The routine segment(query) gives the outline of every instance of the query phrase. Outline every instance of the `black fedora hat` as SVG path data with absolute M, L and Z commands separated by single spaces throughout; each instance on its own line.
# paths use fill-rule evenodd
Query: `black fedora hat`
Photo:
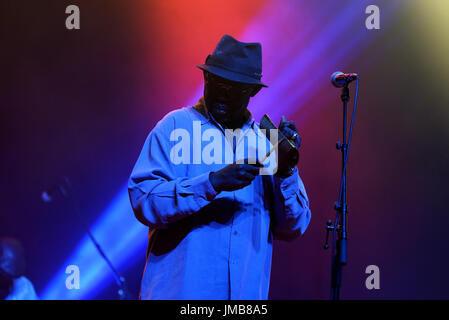
M 241 42 L 229 35 L 224 35 L 220 40 L 212 54 L 209 54 L 206 59 L 205 64 L 196 66 L 199 68 L 226 79 L 244 83 L 260 85 L 264 87 L 269 87 L 260 81 L 262 74 L 262 52 L 260 43 L 249 43 Z

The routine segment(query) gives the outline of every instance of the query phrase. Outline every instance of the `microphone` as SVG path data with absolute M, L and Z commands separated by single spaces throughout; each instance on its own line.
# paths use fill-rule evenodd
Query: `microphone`
M 358 78 L 358 74 L 354 73 L 346 73 L 346 74 L 340 71 L 337 71 L 332 74 L 330 79 L 332 84 L 336 87 L 342 87 L 357 79 Z
M 62 194 L 63 194 L 62 190 L 59 185 L 56 185 L 52 187 L 43 191 L 41 195 L 41 197 L 42 201 L 46 203 L 50 203 L 54 201 L 55 198 Z
M 42 201 L 46 203 L 50 203 L 54 201 L 56 197 L 61 197 L 66 198 L 68 194 L 68 190 L 70 186 L 70 182 L 68 178 L 63 176 L 63 180 L 60 184 L 56 184 L 52 186 L 52 187 L 45 190 L 41 193 L 41 197 Z

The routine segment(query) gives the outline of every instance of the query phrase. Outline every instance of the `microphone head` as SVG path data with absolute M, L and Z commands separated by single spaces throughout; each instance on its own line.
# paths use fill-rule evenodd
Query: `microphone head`
M 59 184 L 57 184 L 48 189 L 44 190 L 41 194 L 41 198 L 43 202 L 47 203 L 51 203 L 52 202 L 56 199 L 60 197 L 65 198 L 67 198 L 70 187 L 70 181 L 67 177 L 63 177 L 63 181 Z
M 336 87 L 343 87 L 346 83 L 344 75 L 344 73 L 340 71 L 337 71 L 332 74 L 330 79 L 332 84 Z
M 53 198 L 47 191 L 43 191 L 45 192 L 42 192 L 41 197 L 42 201 L 46 203 L 48 203 L 52 202 Z

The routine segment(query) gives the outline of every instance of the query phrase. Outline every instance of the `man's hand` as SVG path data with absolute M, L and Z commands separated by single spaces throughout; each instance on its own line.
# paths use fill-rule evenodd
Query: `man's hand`
M 226 191 L 234 191 L 242 188 L 250 184 L 259 173 L 259 169 L 264 166 L 259 163 L 253 164 L 249 164 L 246 159 L 243 164 L 239 164 L 233 163 L 216 172 L 211 172 L 209 176 L 210 181 L 212 185 L 217 192 Z
M 279 128 L 284 135 L 295 144 L 296 148 L 300 148 L 301 139 L 299 135 L 298 131 L 293 121 L 287 121 L 285 116 L 282 116 L 281 121 Z

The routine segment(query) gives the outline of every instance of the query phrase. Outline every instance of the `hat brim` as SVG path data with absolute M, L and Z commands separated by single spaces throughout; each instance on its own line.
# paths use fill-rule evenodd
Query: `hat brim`
M 229 80 L 243 83 L 250 84 L 259 85 L 264 87 L 268 87 L 269 86 L 263 83 L 259 80 L 237 73 L 224 69 L 214 66 L 204 64 L 202 65 L 196 65 L 196 67 L 209 72 L 216 75 Z

